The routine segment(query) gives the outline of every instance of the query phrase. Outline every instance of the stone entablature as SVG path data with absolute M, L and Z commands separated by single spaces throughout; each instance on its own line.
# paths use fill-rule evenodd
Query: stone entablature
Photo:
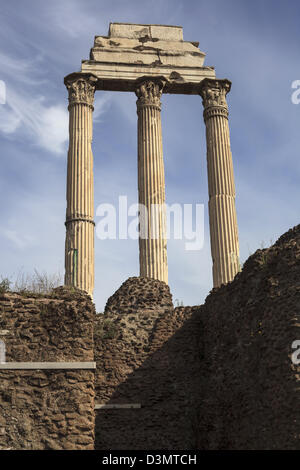
M 205 53 L 198 48 L 199 42 L 184 41 L 182 27 L 178 26 L 150 25 L 137 25 L 121 23 L 111 23 L 109 29 L 108 36 L 95 36 L 94 46 L 90 53 L 90 60 L 82 61 L 81 73 L 92 73 L 99 78 L 97 89 L 120 91 L 135 91 L 135 81 L 145 75 L 156 77 L 163 76 L 168 82 L 164 92 L 169 93 L 198 94 L 198 84 L 205 78 L 215 78 L 214 67 L 204 66 Z

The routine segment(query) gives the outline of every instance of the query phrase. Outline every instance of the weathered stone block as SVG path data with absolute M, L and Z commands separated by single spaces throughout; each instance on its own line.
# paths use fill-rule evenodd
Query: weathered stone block
M 215 78 L 214 68 L 204 66 L 205 53 L 198 49 L 199 42 L 183 41 L 182 26 L 146 25 L 111 23 L 108 36 L 96 36 L 93 48 L 90 53 L 90 60 L 83 60 L 81 72 L 90 73 L 98 78 L 97 89 L 122 91 L 135 91 L 135 81 L 146 75 L 152 78 L 163 76 L 168 82 L 163 92 L 170 93 L 198 93 L 198 85 L 205 78 Z
M 181 26 L 151 25 L 136 24 L 122 23 L 110 23 L 108 35 L 113 38 L 140 38 L 147 37 L 157 39 L 161 39 L 165 41 L 169 40 L 178 41 L 183 41 L 183 32 Z

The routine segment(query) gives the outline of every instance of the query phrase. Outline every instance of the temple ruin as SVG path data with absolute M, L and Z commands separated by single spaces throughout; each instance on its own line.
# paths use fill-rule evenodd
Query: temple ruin
M 65 269 L 65 284 L 77 287 L 92 295 L 94 287 L 94 197 L 92 139 L 94 92 L 98 90 L 133 92 L 137 95 L 138 133 L 138 201 L 146 207 L 145 216 L 140 213 L 140 231 L 139 246 L 140 276 L 153 278 L 168 283 L 165 198 L 165 181 L 162 142 L 161 117 L 161 98 L 163 93 L 200 95 L 202 99 L 206 129 L 210 233 L 214 288 L 231 281 L 239 270 L 239 251 L 235 199 L 235 190 L 228 121 L 228 109 L 226 98 L 231 86 L 230 80 L 216 78 L 214 67 L 204 66 L 205 53 L 200 50 L 198 42 L 184 41 L 182 27 L 174 26 L 110 23 L 108 36 L 96 36 L 89 60 L 82 61 L 81 70 L 64 77 L 69 96 L 69 147 L 68 158 Z M 160 208 L 153 217 L 151 211 L 153 205 Z
M 203 66 L 204 55 L 195 43 L 183 41 L 181 27 L 114 24 L 110 24 L 109 37 L 96 37 L 90 60 L 83 62 L 81 71 L 67 76 L 65 82 L 69 92 L 70 129 L 67 186 L 66 284 L 46 294 L 28 291 L 12 292 L 7 288 L 0 289 L 0 450 L 98 450 L 111 455 L 112 451 L 144 451 L 148 455 L 161 455 L 194 454 L 199 450 L 300 450 L 299 364 L 293 360 L 295 340 L 300 336 L 299 306 L 300 302 L 300 224 L 284 234 L 269 248 L 256 251 L 244 264 L 238 277 L 238 243 L 232 158 L 230 148 L 226 95 L 230 89 L 230 81 L 216 78 L 213 68 Z M 162 206 L 155 220 L 141 216 L 140 257 L 140 276 L 127 279 L 107 301 L 103 314 L 97 314 L 91 297 L 94 284 L 94 213 L 92 137 L 92 117 L 94 94 L 97 89 L 135 92 L 137 96 L 138 130 L 138 181 L 139 201 L 149 208 L 152 203 Z M 164 203 L 165 191 L 160 114 L 162 93 L 189 93 L 202 96 L 206 128 L 211 246 L 213 261 L 214 286 L 229 283 L 210 292 L 203 305 L 175 307 L 167 280 L 167 268 Z M 141 235 L 154 222 L 159 236 L 154 241 Z M 93 457 L 99 462 L 99 453 Z

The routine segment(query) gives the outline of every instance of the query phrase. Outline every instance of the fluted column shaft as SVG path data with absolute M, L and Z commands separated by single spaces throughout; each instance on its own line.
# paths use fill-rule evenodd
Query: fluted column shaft
M 96 78 L 90 75 L 78 73 L 74 73 L 65 78 L 65 84 L 69 93 L 69 142 L 67 180 L 66 240 L 65 251 L 65 284 L 73 286 L 85 291 L 92 296 L 94 287 L 94 194 L 92 142 L 92 116 Z
M 235 189 L 232 156 L 231 152 L 228 119 L 228 107 L 226 101 L 226 95 L 230 90 L 231 82 L 227 80 L 219 80 L 205 79 L 201 84 L 200 94 L 203 100 L 204 112 L 204 119 L 206 126 L 207 158 L 209 201 L 209 212 L 210 230 L 211 250 L 213 262 L 213 280 L 214 288 L 231 281 L 240 269 L 239 256 L 238 230 L 235 203 Z
M 166 81 L 162 78 L 155 79 L 144 77 L 137 81 L 136 87 L 138 123 L 138 182 L 139 204 L 146 208 L 146 212 L 140 211 L 139 259 L 140 263 L 140 276 L 154 278 L 168 283 L 166 227 L 165 194 L 165 183 L 162 141 L 161 116 L 161 105 L 160 98 Z

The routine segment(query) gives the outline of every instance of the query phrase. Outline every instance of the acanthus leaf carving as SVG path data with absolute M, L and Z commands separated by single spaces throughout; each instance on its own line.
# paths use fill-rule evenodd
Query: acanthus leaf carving
M 138 98 L 137 103 L 138 107 L 141 106 L 150 105 L 158 107 L 160 109 L 161 102 L 160 99 L 165 85 L 167 81 L 164 77 L 155 78 L 143 77 L 137 81 L 136 86 L 135 93 Z
M 203 102 L 204 109 L 210 107 L 219 106 L 223 107 L 227 109 L 226 95 L 230 91 L 231 83 L 229 80 L 225 79 L 221 80 L 215 79 L 204 79 L 201 83 L 199 93 L 202 98 Z
M 71 74 L 71 76 L 65 78 L 65 83 L 69 93 L 69 105 L 71 106 L 75 104 L 84 104 L 89 106 L 93 108 L 94 101 L 95 85 L 96 87 L 97 78 L 93 76 L 86 76 L 82 74 Z

